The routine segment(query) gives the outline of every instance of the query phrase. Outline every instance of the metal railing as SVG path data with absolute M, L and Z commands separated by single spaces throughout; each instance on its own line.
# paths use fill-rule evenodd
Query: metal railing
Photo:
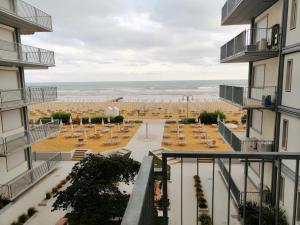
M 59 161 L 61 161 L 61 155 L 62 154 L 58 153 L 56 155 L 51 158 L 40 165 L 32 169 L 27 171 L 19 176 L 8 182 L 0 187 L 0 195 L 10 200 L 13 200 L 19 196 L 39 181 L 53 170 L 54 170 Z
M 211 216 L 211 224 L 239 224 L 249 216 L 248 209 L 245 204 L 248 202 L 254 202 L 258 203 L 255 213 L 252 209 L 250 216 L 256 217 L 254 224 L 260 225 L 266 223 L 266 219 L 275 225 L 283 224 L 278 221 L 288 220 L 285 224 L 295 225 L 297 212 L 297 199 L 299 183 L 299 169 L 300 153 L 294 152 L 283 153 L 273 152 L 264 153 L 258 152 L 253 153 L 237 152 L 229 152 L 225 153 L 217 152 L 186 152 L 164 151 L 162 154 L 162 185 L 163 225 L 169 225 L 169 204 L 173 211 L 172 216 L 176 216 L 176 221 L 180 224 L 193 224 L 197 225 L 201 224 L 198 219 L 205 209 L 205 212 Z M 231 179 L 227 179 L 227 184 L 222 183 L 218 171 L 225 171 L 227 178 L 238 172 L 242 176 L 237 181 L 241 183 L 242 190 L 237 191 L 239 202 L 239 209 L 235 209 L 233 199 L 235 195 L 232 194 L 236 186 Z M 199 203 L 197 195 L 196 196 L 190 191 L 193 185 L 190 181 L 195 173 L 201 180 L 201 190 L 205 192 L 204 199 L 199 199 L 207 203 L 207 208 L 203 208 Z M 260 175 L 258 178 L 257 192 L 249 190 L 251 185 L 248 177 L 253 175 L 248 170 L 252 162 L 260 164 Z M 282 189 L 281 175 L 286 179 L 292 177 L 288 195 L 292 195 L 287 204 L 281 205 Z M 181 161 L 180 165 L 171 167 L 171 182 L 168 181 L 168 176 L 167 163 L 169 158 L 176 158 Z M 292 175 L 286 176 L 283 165 L 287 162 L 292 170 Z M 217 163 L 218 160 L 226 161 L 226 167 L 222 164 Z M 264 211 L 269 209 L 273 212 L 272 216 Z M 282 211 L 289 210 L 283 218 Z M 169 191 L 177 191 L 170 195 Z M 266 207 L 266 203 L 271 204 Z
M 17 43 L 0 40 L 0 61 L 5 61 L 14 62 L 22 64 L 28 64 L 46 66 L 54 66 L 55 64 L 54 52 L 26 45 L 24 45 Z
M 272 107 L 276 104 L 277 89 L 275 86 L 253 87 L 250 88 L 246 87 L 231 86 L 225 85 L 220 85 L 219 90 L 219 97 L 225 100 L 229 101 L 234 104 L 236 104 L 245 108 L 265 108 Z
M 256 28 L 254 29 L 249 29 L 242 32 L 231 40 L 221 47 L 221 60 L 231 57 L 243 52 L 247 52 L 274 51 L 278 51 L 279 49 L 279 36 L 273 35 L 273 38 L 272 35 L 272 28 Z M 252 40 L 251 36 L 254 36 L 254 40 L 252 44 Z
M 227 0 L 223 7 L 222 8 L 222 20 L 223 22 L 225 18 L 226 19 L 227 16 L 231 14 L 235 7 L 240 4 L 242 0 Z
M 226 127 L 225 123 L 221 121 L 219 121 L 218 124 L 218 130 L 219 132 L 227 142 L 232 148 L 235 151 L 240 152 L 242 149 L 242 142 L 230 129 Z
M 21 89 L 0 90 L 0 108 L 7 108 L 21 106 L 25 104 L 44 103 L 42 102 L 55 101 L 57 98 L 57 88 L 55 87 L 28 87 L 24 89 Z
M 9 8 L 6 8 L 0 7 L 0 10 L 4 10 L 13 13 L 17 16 L 32 23 L 44 28 L 50 31 L 52 31 L 52 20 L 51 16 L 37 8 L 33 6 L 28 3 L 21 0 L 9 0 L 10 4 Z
M 0 137 L 0 157 L 2 156 L 6 156 L 18 151 L 23 150 L 30 145 L 37 142 L 58 134 L 59 132 L 59 122 L 60 121 L 56 120 L 55 121 L 44 124 L 31 127 L 30 126 L 29 132 L 24 131 L 7 137 Z
M 154 185 L 153 187 L 154 179 L 153 158 L 150 156 L 144 158 L 140 169 L 129 201 L 122 221 L 121 225 L 154 225 Z
M 33 144 L 40 141 L 48 138 L 52 136 L 54 136 L 58 134 L 60 130 L 59 127 L 59 120 L 55 120 L 52 122 L 47 123 L 40 125 L 35 125 L 31 126 L 29 130 L 30 136 L 30 140 L 31 144 Z
M 23 150 L 30 145 L 30 141 L 28 135 L 28 133 L 24 131 L 17 134 L 12 135 L 7 137 L 0 137 L 0 156 L 5 156 L 13 153 L 17 151 Z
M 274 141 L 268 140 L 262 140 L 252 139 L 242 140 L 242 151 L 249 152 L 272 152 L 274 147 Z

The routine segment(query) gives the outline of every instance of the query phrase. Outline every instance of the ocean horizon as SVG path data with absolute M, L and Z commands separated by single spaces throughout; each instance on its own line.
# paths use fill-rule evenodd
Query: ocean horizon
M 219 85 L 222 84 L 240 86 L 247 86 L 247 80 L 172 80 L 168 81 L 118 81 L 84 82 L 55 82 L 33 83 L 27 83 L 28 86 L 56 86 L 58 89 L 58 101 L 105 101 L 121 97 L 123 97 L 123 101 L 148 101 L 152 102 L 159 101 L 179 101 L 185 95 L 192 95 L 194 100 L 217 99 L 218 97 L 219 89 Z

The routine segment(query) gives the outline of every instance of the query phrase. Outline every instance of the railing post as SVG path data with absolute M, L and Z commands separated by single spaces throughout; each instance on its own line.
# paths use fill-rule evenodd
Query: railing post
M 162 156 L 162 160 L 163 180 L 163 197 L 162 201 L 163 209 L 163 223 L 164 225 L 168 225 L 168 189 L 167 191 L 168 175 L 167 158 L 167 157 L 163 152 Z

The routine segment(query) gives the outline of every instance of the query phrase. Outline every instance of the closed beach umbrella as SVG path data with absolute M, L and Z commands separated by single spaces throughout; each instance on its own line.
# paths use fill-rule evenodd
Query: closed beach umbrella
M 53 117 L 51 117 L 51 123 L 55 122 L 54 121 Z
M 84 135 L 86 139 L 87 137 L 87 133 L 85 128 L 84 130 Z
M 94 127 L 94 131 L 96 134 L 97 129 L 96 131 L 96 124 Z
M 199 116 L 198 122 L 201 126 L 201 120 Z
M 71 122 L 71 130 L 73 133 L 74 129 L 73 124 Z
M 217 122 L 221 121 L 220 120 L 220 115 L 218 113 Z
M 108 117 L 108 123 L 110 123 L 110 117 Z
M 41 119 L 40 118 L 39 125 L 42 125 L 43 124 Z
M 80 118 L 80 126 L 83 126 L 82 118 Z
M 70 115 L 69 122 L 71 125 L 73 122 L 72 117 Z
M 89 115 L 88 123 L 91 124 L 91 117 Z
M 102 118 L 102 126 L 104 126 L 104 118 Z
M 62 128 L 63 124 L 62 120 L 60 120 L 60 121 L 60 125 Z
M 118 130 L 120 133 L 121 130 L 119 122 L 118 125 Z

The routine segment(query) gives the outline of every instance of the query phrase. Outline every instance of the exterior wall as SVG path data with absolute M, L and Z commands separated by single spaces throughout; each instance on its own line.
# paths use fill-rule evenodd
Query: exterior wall
M 288 16 L 287 27 L 286 42 L 286 46 L 292 45 L 295 44 L 300 43 L 300 8 L 300 4 L 299 0 L 298 0 L 297 9 L 297 17 L 296 28 L 292 30 L 290 30 L 290 26 L 291 10 L 292 6 L 291 8 L 292 1 L 291 0 L 289 1 Z
M 294 182 L 286 176 L 283 173 L 282 175 L 284 178 L 284 199 L 282 203 L 281 201 L 281 206 L 286 212 L 287 219 L 289 224 L 292 224 L 293 208 L 293 204 L 291 204 L 295 201 L 294 196 Z M 299 221 L 295 223 L 298 224 L 299 224 L 300 221 Z M 297 221 L 297 216 L 296 219 Z M 299 192 L 299 189 L 298 190 Z
M 1 0 L 0 3 L 0 8 L 9 9 L 7 10 L 11 9 L 11 0 Z
M 268 28 L 270 28 L 274 25 L 276 24 L 280 24 L 281 25 L 282 16 L 283 0 L 280 0 L 271 7 L 262 13 L 262 14 L 255 18 L 255 23 L 256 23 L 260 20 L 267 16 L 268 20 Z
M 278 76 L 278 58 L 272 58 L 270 59 L 259 61 L 253 63 L 253 67 L 263 65 L 265 66 L 264 83 L 260 85 L 262 86 L 277 86 Z
M 273 140 L 274 138 L 275 120 L 275 112 L 268 110 L 262 110 L 263 114 L 262 121 L 262 132 L 260 133 L 252 128 L 250 128 L 250 137 L 254 137 L 258 139 L 265 140 Z M 252 120 L 254 119 L 256 118 L 252 118 Z
M 15 89 L 19 88 L 18 70 L 17 68 L 11 67 L 0 67 L 0 89 L 4 89 L 2 90 L 9 89 Z
M 264 174 L 264 187 L 266 187 L 267 186 L 270 190 L 271 186 L 272 178 L 269 174 L 272 174 L 272 164 L 268 163 L 265 163 Z M 257 174 L 251 167 L 251 165 L 250 164 L 248 171 L 248 176 L 253 183 L 257 188 L 259 190 L 261 182 L 260 183 L 261 175 L 261 166 L 260 169 L 260 174 Z
M 282 101 L 282 105 L 300 109 L 300 88 L 299 90 L 300 84 L 300 52 L 298 53 L 288 54 L 285 56 L 285 60 L 283 86 Z M 291 92 L 286 92 L 285 89 L 286 82 L 287 66 L 287 61 L 292 58 L 293 62 L 291 84 Z M 300 39 L 300 36 L 297 38 Z

